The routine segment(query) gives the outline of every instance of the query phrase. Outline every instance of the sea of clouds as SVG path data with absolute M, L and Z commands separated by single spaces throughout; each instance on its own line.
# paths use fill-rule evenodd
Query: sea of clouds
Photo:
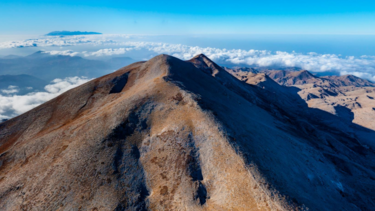
M 335 71 L 342 75 L 349 74 L 375 81 L 375 56 L 369 55 L 364 55 L 360 57 L 348 56 L 344 56 L 333 54 L 324 54 L 312 53 L 303 54 L 296 52 L 273 51 L 263 50 L 224 49 L 207 47 L 192 46 L 154 42 L 135 42 L 127 41 L 132 35 L 88 35 L 84 36 L 45 37 L 34 39 L 30 39 L 21 41 L 7 42 L 0 43 L 0 48 L 50 47 L 87 46 L 103 47 L 99 50 L 89 51 L 58 50 L 44 51 L 52 55 L 60 55 L 90 57 L 99 57 L 120 55 L 141 50 L 150 51 L 152 56 L 163 53 L 168 54 L 183 59 L 189 59 L 198 54 L 203 53 L 214 61 L 221 64 L 243 65 L 275 68 L 280 67 L 295 67 L 315 72 Z
M 13 117 L 21 114 L 32 109 L 45 102 L 56 97 L 66 91 L 82 84 L 90 80 L 83 77 L 69 77 L 64 79 L 56 79 L 46 86 L 44 87 L 45 91 L 41 92 L 32 92 L 28 94 L 24 95 L 17 95 L 18 90 L 18 86 L 10 86 L 6 89 L 0 90 L 0 122 L 5 119 L 9 119 Z
M 157 43 L 145 42 L 127 42 L 122 44 L 127 47 L 113 48 L 106 48 L 91 52 L 84 51 L 78 52 L 69 50 L 59 51 L 48 51 L 44 52 L 53 55 L 67 55 L 72 56 L 95 57 L 119 55 L 138 50 L 145 50 L 154 52 L 154 55 L 161 54 L 168 54 L 184 60 L 190 59 L 196 55 L 203 53 L 214 61 L 221 64 L 242 65 L 262 67 L 282 68 L 295 67 L 314 72 L 329 72 L 334 71 L 344 75 L 349 74 L 375 81 L 375 57 L 365 55 L 360 57 L 348 56 L 344 57 L 334 54 L 323 54 L 313 53 L 303 54 L 295 52 L 287 52 L 279 51 L 273 52 L 265 50 L 257 50 L 225 49 L 191 46 L 176 44 Z

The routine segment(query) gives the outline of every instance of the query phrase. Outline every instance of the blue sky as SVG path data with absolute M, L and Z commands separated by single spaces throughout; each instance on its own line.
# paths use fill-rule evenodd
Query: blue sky
M 108 0 L 104 1 L 42 0 L 0 0 L 0 34 L 42 34 L 56 30 L 72 30 L 95 31 L 106 33 L 151 34 L 366 34 L 375 35 L 375 1 L 365 0 L 331 0 L 297 1 L 293 0 L 285 1 L 276 0 L 260 1 L 228 1 L 214 0 L 199 1 L 195 0 L 187 1 L 154 1 L 150 0 L 136 1 L 118 1 Z

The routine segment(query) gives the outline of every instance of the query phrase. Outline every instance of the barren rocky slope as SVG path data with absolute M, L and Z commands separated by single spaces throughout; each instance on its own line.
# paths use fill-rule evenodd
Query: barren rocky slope
M 375 180 L 374 131 L 349 122 L 342 122 L 339 117 L 317 109 L 308 108 L 292 87 L 282 87 L 265 75 L 259 75 L 253 85 L 238 80 L 201 54 L 189 61 L 183 61 L 167 55 L 160 55 L 146 62 L 138 62 L 73 89 L 46 103 L 22 115 L 0 124 L 0 210 L 304 210 L 371 210 L 375 205 Z
M 257 77 L 262 77 L 262 75 L 266 75 L 279 84 L 285 86 L 290 86 L 297 87 L 299 96 L 306 101 L 309 107 L 316 108 L 329 112 L 342 118 L 343 120 L 355 123 L 373 130 L 375 130 L 375 84 L 369 81 L 352 75 L 336 76 L 330 76 L 318 77 L 305 70 L 299 71 L 271 70 L 262 70 L 262 72 L 252 71 L 248 71 L 242 68 L 243 69 L 225 69 L 229 72 L 241 80 L 252 84 L 256 84 Z

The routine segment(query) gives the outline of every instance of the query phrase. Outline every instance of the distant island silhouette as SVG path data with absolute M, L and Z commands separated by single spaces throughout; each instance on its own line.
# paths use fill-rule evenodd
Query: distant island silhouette
M 95 32 L 79 31 L 55 31 L 51 32 L 45 35 L 48 36 L 65 36 L 82 35 L 94 35 L 101 34 L 103 33 Z

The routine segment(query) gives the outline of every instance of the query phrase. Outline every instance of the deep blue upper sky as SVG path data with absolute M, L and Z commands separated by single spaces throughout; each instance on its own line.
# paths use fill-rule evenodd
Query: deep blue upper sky
M 263 1 L 235 0 L 210 0 L 200 1 L 196 0 L 184 1 L 168 0 L 162 1 L 148 0 L 130 1 L 126 0 L 120 1 L 108 0 L 104 1 L 86 0 L 81 1 L 73 0 L 0 0 L 0 34 L 44 34 L 50 31 L 59 30 L 72 30 L 95 31 L 106 33 L 155 34 L 371 34 L 375 35 L 375 0 L 315 0 L 311 1 L 291 0 L 286 1 L 274 0 Z

